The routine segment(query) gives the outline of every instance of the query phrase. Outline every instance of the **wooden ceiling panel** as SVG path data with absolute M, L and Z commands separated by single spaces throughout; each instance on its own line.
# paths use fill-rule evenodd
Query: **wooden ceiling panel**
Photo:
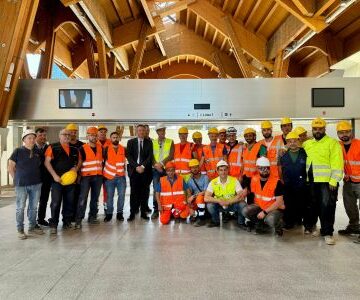
M 274 5 L 274 10 L 270 10 L 268 17 L 264 19 L 263 23 L 262 24 L 258 29 L 259 34 L 267 39 L 273 35 L 276 30 L 277 30 L 290 14 L 288 12 L 278 5 Z

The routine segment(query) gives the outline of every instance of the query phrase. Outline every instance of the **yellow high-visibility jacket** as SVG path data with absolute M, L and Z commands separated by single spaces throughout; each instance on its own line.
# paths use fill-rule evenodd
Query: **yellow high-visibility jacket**
M 335 186 L 342 180 L 343 176 L 344 163 L 341 146 L 338 141 L 326 135 L 322 139 L 318 141 L 314 139 L 308 140 L 303 143 L 303 147 L 306 152 L 307 156 L 306 165 L 308 171 L 311 165 L 313 170 L 314 182 L 328 182 L 330 185 Z

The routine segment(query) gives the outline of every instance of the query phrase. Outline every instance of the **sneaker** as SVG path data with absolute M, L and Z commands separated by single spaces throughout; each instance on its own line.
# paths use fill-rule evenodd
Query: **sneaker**
M 45 220 L 39 220 L 36 222 L 40 225 L 45 226 L 49 226 L 49 222 Z
M 305 228 L 304 230 L 304 234 L 307 235 L 311 234 L 312 233 L 311 229 L 309 229 Z
M 206 223 L 207 222 L 203 219 L 198 218 L 194 224 L 195 227 L 200 227 L 205 225 Z
M 154 220 L 159 218 L 159 212 L 160 211 L 156 210 L 152 213 L 151 218 L 152 219 Z
M 319 237 L 320 236 L 320 232 L 319 231 L 315 229 L 316 230 L 313 230 L 311 234 L 312 234 L 312 237 Z
M 335 243 L 336 243 L 334 238 L 332 237 L 334 236 L 327 235 L 323 238 L 325 239 L 325 243 L 328 245 L 335 245 Z
M 353 229 L 348 226 L 344 229 L 338 230 L 338 234 L 343 235 L 359 234 L 360 232 L 360 230 L 358 229 Z
M 74 225 L 74 230 L 77 230 L 82 228 L 81 220 L 80 222 L 76 222 L 75 227 Z
M 30 235 L 35 234 L 39 235 L 43 235 L 44 233 L 44 232 L 40 226 L 36 224 L 35 227 L 31 228 L 29 228 L 28 233 Z
M 123 213 L 117 213 L 117 216 L 116 217 L 118 221 L 124 221 Z
M 27 239 L 27 235 L 25 234 L 23 230 L 19 230 L 18 233 L 18 237 L 20 240 L 24 240 Z
M 55 227 L 51 227 L 50 230 L 50 234 L 52 235 L 56 235 L 57 233 L 57 228 Z
M 207 226 L 208 228 L 219 227 L 220 227 L 220 222 L 215 222 L 211 221 Z
M 100 224 L 100 221 L 96 218 L 91 217 L 91 218 L 88 219 L 88 223 L 91 225 L 96 225 Z
M 72 228 L 72 224 L 70 223 L 64 223 L 63 226 L 63 230 L 68 230 Z

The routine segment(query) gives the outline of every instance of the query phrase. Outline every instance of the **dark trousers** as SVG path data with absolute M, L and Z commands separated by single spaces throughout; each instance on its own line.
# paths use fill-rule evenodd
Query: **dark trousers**
M 60 209 L 62 204 L 63 223 L 69 223 L 73 215 L 73 206 L 74 192 L 75 186 L 73 185 L 64 186 L 56 182 L 53 182 L 51 188 L 51 202 L 50 206 L 51 212 L 51 217 L 49 221 L 51 227 L 57 227 L 59 220 Z
M 80 185 L 80 192 L 79 201 L 76 213 L 76 221 L 78 222 L 84 219 L 87 205 L 87 201 L 89 192 L 91 189 L 90 202 L 90 208 L 88 217 L 96 219 L 98 211 L 98 200 L 103 182 L 103 177 L 99 175 L 93 176 L 85 176 L 81 178 Z
M 312 217 L 311 217 L 314 227 L 319 216 L 321 228 L 320 232 L 322 236 L 329 235 L 333 235 L 335 218 L 336 203 L 337 199 L 338 189 L 331 191 L 328 183 L 310 183 L 311 200 L 311 205 Z
M 136 214 L 141 208 L 141 214 L 145 214 L 148 207 L 149 189 L 150 182 L 149 177 L 152 174 L 144 173 L 140 174 L 135 171 L 130 175 L 130 189 L 131 187 L 130 196 L 130 214 Z
M 286 225 L 291 226 L 303 223 L 305 228 L 311 228 L 312 224 L 310 208 L 311 201 L 310 197 L 309 186 L 307 185 L 296 187 L 290 184 L 285 184 L 284 189 L 284 201 L 285 205 L 284 216 L 283 218 Z
M 166 174 L 165 170 L 162 172 L 161 173 L 159 172 L 154 168 L 152 171 L 152 175 L 153 189 L 153 205 L 154 211 L 158 211 L 158 204 L 156 198 L 156 194 L 155 190 L 157 185 L 159 184 L 160 180 L 161 177 L 166 176 Z
M 282 223 L 283 211 L 278 209 L 272 211 L 267 214 L 264 219 L 260 220 L 256 217 L 262 210 L 258 205 L 254 204 L 249 204 L 251 205 L 247 205 L 243 208 L 242 212 L 245 218 L 247 218 L 253 223 L 257 225 L 266 223 L 265 224 L 272 228 L 276 230 L 280 230 L 282 227 Z
M 41 193 L 39 201 L 38 210 L 38 222 L 40 221 L 44 221 L 46 216 L 47 205 L 50 193 L 52 182 L 51 180 L 43 180 L 41 188 Z
M 74 194 L 73 209 L 73 216 L 72 221 L 75 221 L 76 217 L 76 214 L 79 201 L 80 193 L 80 184 L 75 184 L 74 190 Z

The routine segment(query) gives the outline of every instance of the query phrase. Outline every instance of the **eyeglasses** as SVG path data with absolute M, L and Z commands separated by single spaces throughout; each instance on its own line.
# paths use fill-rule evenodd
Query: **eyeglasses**
M 66 134 L 64 133 L 60 135 L 67 136 L 68 136 L 69 138 L 70 134 Z
M 266 171 L 270 170 L 270 167 L 260 167 L 258 166 L 257 168 L 262 171 Z

